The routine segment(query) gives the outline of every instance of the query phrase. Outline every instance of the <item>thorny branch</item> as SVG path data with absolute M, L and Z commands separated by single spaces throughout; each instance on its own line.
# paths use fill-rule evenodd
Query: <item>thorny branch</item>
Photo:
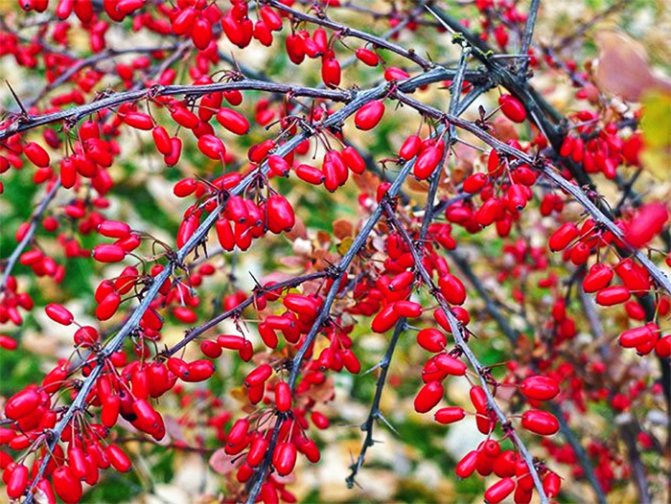
M 22 239 L 17 245 L 3 266 L 2 271 L 2 276 L 0 276 L 0 294 L 6 289 L 7 282 L 13 270 L 23 251 L 33 239 L 38 228 L 39 222 L 61 186 L 60 181 L 58 181 L 50 188 L 30 218 L 30 223 Z

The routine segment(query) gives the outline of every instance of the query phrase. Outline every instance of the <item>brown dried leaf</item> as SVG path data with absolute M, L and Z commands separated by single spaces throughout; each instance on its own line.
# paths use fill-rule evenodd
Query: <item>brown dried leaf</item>
M 429 188 L 429 183 L 426 181 L 420 181 L 413 177 L 408 177 L 407 181 L 409 189 L 415 192 L 423 193 L 427 193 Z
M 325 250 L 316 250 L 314 254 L 313 261 L 314 261 L 313 265 L 316 270 L 322 270 L 327 268 L 332 265 L 337 264 L 339 260 L 339 256 L 335 254 L 329 252 Z
M 501 141 L 506 142 L 510 140 L 517 140 L 519 136 L 516 130 L 515 124 L 503 115 L 499 115 L 494 120 L 489 122 L 489 124 L 492 129 L 489 133 Z M 470 150 L 475 153 L 475 149 L 468 149 Z
M 339 254 L 344 255 L 345 255 L 351 246 L 354 240 L 351 236 L 347 236 L 349 237 L 346 237 L 338 244 L 337 249 Z
M 353 225 L 349 220 L 345 219 L 338 219 L 333 222 L 333 233 L 337 238 L 341 240 L 345 238 L 353 235 Z
M 353 174 L 352 177 L 355 183 L 361 192 L 369 194 L 374 195 L 380 182 L 379 178 L 373 173 L 368 170 L 361 174 Z
M 238 387 L 232 388 L 229 393 L 231 397 L 241 402 L 247 402 L 247 394 L 245 389 L 242 385 Z
M 316 238 L 319 245 L 323 247 L 324 246 L 328 245 L 331 241 L 331 235 L 328 233 L 324 231 L 321 230 L 317 232 L 317 236 Z

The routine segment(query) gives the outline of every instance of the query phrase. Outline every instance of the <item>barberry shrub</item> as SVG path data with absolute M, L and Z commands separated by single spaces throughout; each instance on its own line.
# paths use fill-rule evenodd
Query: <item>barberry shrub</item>
M 20 0 L 1 7 L 0 50 L 6 109 L 0 123 L 0 258 L 0 356 L 2 360 L 0 466 L 7 498 L 26 503 L 126 501 L 153 493 L 169 501 L 281 502 L 351 501 L 661 502 L 668 498 L 671 298 L 668 184 L 651 174 L 650 165 L 665 161 L 658 107 L 668 106 L 668 81 L 652 73 L 637 41 L 622 32 L 599 39 L 602 19 L 663 16 L 644 2 L 518 2 L 506 0 L 387 2 L 324 0 Z

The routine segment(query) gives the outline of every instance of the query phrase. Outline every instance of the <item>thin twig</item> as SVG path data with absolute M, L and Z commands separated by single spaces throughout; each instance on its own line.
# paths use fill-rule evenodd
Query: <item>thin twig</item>
M 363 465 L 368 448 L 374 445 L 373 435 L 375 422 L 381 417 L 380 403 L 388 372 L 394 352 L 400 336 L 406 328 L 406 319 L 404 318 L 397 322 L 383 359 L 377 367 L 381 369 L 377 382 L 374 396 L 368 416 L 361 426 L 361 430 L 366 433 L 357 459 L 350 467 L 350 473 L 346 479 L 347 486 L 351 489 L 355 483 L 355 478 Z
M 524 76 L 526 73 L 528 68 L 529 62 L 528 52 L 530 47 L 540 5 L 540 0 L 531 0 L 531 4 L 529 10 L 522 41 L 520 52 L 524 57 L 521 64 L 520 71 L 520 75 Z
M 38 226 L 39 222 L 51 201 L 53 200 L 58 190 L 61 186 L 60 180 L 57 180 L 43 198 L 31 217 L 29 226 L 22 239 L 17 245 L 7 260 L 7 262 L 4 266 L 0 280 L 0 294 L 4 291 L 6 287 L 8 279 L 12 272 L 24 249 L 33 239 Z

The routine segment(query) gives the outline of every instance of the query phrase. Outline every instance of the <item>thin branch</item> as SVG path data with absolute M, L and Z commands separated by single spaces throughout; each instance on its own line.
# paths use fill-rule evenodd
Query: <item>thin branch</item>
M 2 275 L 0 278 L 0 294 L 5 290 L 8 280 L 13 270 L 23 251 L 26 247 L 33 239 L 38 227 L 39 222 L 51 201 L 53 200 L 58 190 L 62 186 L 59 179 L 45 195 L 31 217 L 29 226 L 22 239 L 15 248 L 3 268 Z
M 88 67 L 93 66 L 108 59 L 112 59 L 127 54 L 141 54 L 152 53 L 162 51 L 175 51 L 180 46 L 174 45 L 173 46 L 157 47 L 141 47 L 122 49 L 109 48 L 100 53 L 95 54 L 80 60 L 70 66 L 61 74 L 57 78 L 42 89 L 39 94 L 27 102 L 29 107 L 34 105 L 51 91 L 52 91 L 68 81 L 74 75 L 81 70 Z
M 637 444 L 637 429 L 633 417 L 630 420 L 620 426 L 620 432 L 623 440 L 627 448 L 628 459 L 633 472 L 633 480 L 638 492 L 639 504 L 652 504 L 651 495 L 646 473 Z
M 527 21 L 525 27 L 524 33 L 520 50 L 520 53 L 525 56 L 521 63 L 520 73 L 523 77 L 525 75 L 529 64 L 528 52 L 530 47 L 540 5 L 540 0 L 531 0 L 531 4 L 529 9 Z
M 351 489 L 354 485 L 356 476 L 362 467 L 364 463 L 367 450 L 374 444 L 373 435 L 375 422 L 378 420 L 381 414 L 380 409 L 380 403 L 388 372 L 394 352 L 400 336 L 406 328 L 406 319 L 404 318 L 397 322 L 383 359 L 378 366 L 381 370 L 377 382 L 374 396 L 368 416 L 361 426 L 361 430 L 366 433 L 357 459 L 350 467 L 351 472 L 346 479 L 347 486 Z
M 596 501 L 600 504 L 607 504 L 607 498 L 600 483 L 597 478 L 594 471 L 594 467 L 585 449 L 576 435 L 565 420 L 563 412 L 556 402 L 550 401 L 548 406 L 552 414 L 556 417 L 559 422 L 561 434 L 571 447 L 586 478 L 595 493 Z
M 307 14 L 292 8 L 277 0 L 267 0 L 266 3 L 281 11 L 290 14 L 293 18 L 329 28 L 338 32 L 343 37 L 352 36 L 371 43 L 380 48 L 384 48 L 401 56 L 419 65 L 422 69 L 427 70 L 436 66 L 432 62 L 420 56 L 412 49 L 406 49 L 396 44 L 390 42 L 382 38 L 360 30 L 355 29 L 328 19 L 324 16 L 318 17 Z
M 232 90 L 251 90 L 266 91 L 276 93 L 291 93 L 296 96 L 303 96 L 328 99 L 335 101 L 349 101 L 352 97 L 352 92 L 309 88 L 300 86 L 271 83 L 266 81 L 259 81 L 248 79 L 238 81 L 200 85 L 170 85 L 164 86 L 160 85 L 145 89 L 116 93 L 111 96 L 80 106 L 57 112 L 30 117 L 24 120 L 20 119 L 10 125 L 5 129 L 0 131 L 0 141 L 14 134 L 42 125 L 65 120 L 77 121 L 88 115 L 104 109 L 116 107 L 124 103 L 160 96 L 172 96 L 177 95 L 200 96 L 214 92 Z

